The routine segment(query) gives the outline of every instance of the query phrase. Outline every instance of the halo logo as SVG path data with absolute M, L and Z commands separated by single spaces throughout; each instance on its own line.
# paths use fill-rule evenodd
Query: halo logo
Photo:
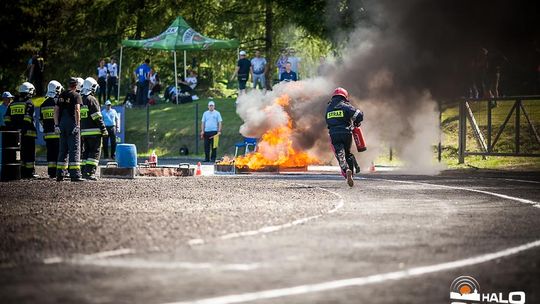
M 525 292 L 521 291 L 514 291 L 507 294 L 501 292 L 497 293 L 480 293 L 480 285 L 473 277 L 467 276 L 460 276 L 453 281 L 450 287 L 450 299 L 452 300 L 451 304 L 464 304 L 487 303 L 516 304 L 525 304 Z

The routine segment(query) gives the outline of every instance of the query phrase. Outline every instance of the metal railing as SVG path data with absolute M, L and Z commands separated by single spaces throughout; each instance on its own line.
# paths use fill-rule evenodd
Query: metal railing
M 515 156 L 540 157 L 540 136 L 527 110 L 523 105 L 523 101 L 540 102 L 540 96 L 513 96 L 501 98 L 492 98 L 484 100 L 461 100 L 459 103 L 459 130 L 458 149 L 459 163 L 464 163 L 465 157 L 470 155 L 491 156 Z M 514 151 L 510 152 L 494 152 L 494 149 L 507 125 L 512 116 L 515 117 L 514 121 L 515 125 L 514 130 Z M 492 110 L 498 101 L 505 102 L 514 102 L 504 121 L 493 138 L 493 133 Z M 522 152 L 521 147 L 521 113 L 525 117 L 529 127 L 538 146 L 533 152 Z M 487 130 L 485 137 L 478 124 L 471 108 L 471 102 L 486 102 Z M 467 151 L 467 119 L 471 125 L 474 136 L 481 151 Z

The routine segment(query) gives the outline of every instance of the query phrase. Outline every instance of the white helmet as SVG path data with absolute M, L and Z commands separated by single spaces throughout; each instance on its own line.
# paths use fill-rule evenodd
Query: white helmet
M 82 88 L 82 93 L 83 95 L 87 95 L 94 94 L 99 86 L 97 82 L 94 78 L 90 77 L 89 77 L 85 79 Z
M 84 81 L 82 78 L 78 77 L 76 78 L 77 80 L 77 85 L 76 90 L 77 92 L 81 92 L 81 91 Z
M 55 80 L 53 80 L 49 82 L 48 86 L 48 90 L 46 94 L 47 97 L 49 97 L 53 98 L 59 95 L 64 89 L 62 85 L 57 81 Z
M 21 93 L 25 93 L 29 95 L 29 96 L 33 96 L 35 92 L 35 88 L 34 85 L 28 82 L 25 82 L 19 87 L 18 92 Z

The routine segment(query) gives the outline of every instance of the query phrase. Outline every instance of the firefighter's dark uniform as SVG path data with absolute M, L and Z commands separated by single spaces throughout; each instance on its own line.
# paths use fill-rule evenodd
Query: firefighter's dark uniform
M 101 147 L 102 135 L 106 135 L 107 131 L 101 114 L 99 104 L 95 97 L 91 95 L 86 95 L 82 97 L 83 104 L 81 107 L 81 138 L 83 146 L 82 163 L 82 171 L 83 177 L 89 178 L 94 176 L 96 169 L 99 164 L 99 160 L 101 151 Z
M 363 119 L 363 113 L 350 104 L 342 95 L 334 95 L 328 105 L 326 112 L 326 121 L 329 131 L 329 133 L 336 157 L 343 173 L 348 169 L 353 170 L 355 161 L 354 156 L 350 151 L 352 140 L 352 129 L 354 125 L 358 125 Z
M 60 135 L 55 133 L 54 116 L 54 110 L 57 103 L 58 97 L 48 97 L 41 106 L 40 117 L 41 122 L 43 127 L 44 138 L 46 143 L 47 153 L 48 174 L 50 178 L 55 178 L 56 176 L 57 165 L 59 149 L 59 141 Z
M 77 104 L 81 105 L 82 102 L 80 94 L 73 90 L 69 90 L 62 93 L 58 99 L 57 104 L 57 108 L 59 112 L 59 126 L 60 130 L 59 151 L 57 165 L 57 180 L 61 180 L 62 171 L 67 169 L 72 180 L 77 180 L 81 179 L 80 162 L 80 132 L 74 132 L 75 127 L 77 126 L 75 114 L 75 109 Z
M 4 119 L 7 129 L 12 130 L 18 130 L 21 134 L 21 178 L 30 178 L 34 177 L 35 167 L 35 150 L 36 130 L 34 122 L 34 106 L 29 96 L 22 92 L 8 107 Z

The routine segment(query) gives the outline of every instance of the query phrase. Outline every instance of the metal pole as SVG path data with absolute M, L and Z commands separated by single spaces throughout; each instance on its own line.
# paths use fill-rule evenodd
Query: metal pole
M 184 74 L 183 79 L 185 82 L 187 75 L 187 59 L 186 50 L 184 50 Z
M 197 102 L 195 105 L 195 154 L 198 154 L 199 152 L 199 126 L 198 122 L 199 112 L 199 105 Z
M 516 101 L 516 106 L 515 111 L 516 109 L 515 126 L 515 153 L 518 154 L 519 154 L 520 150 L 520 116 L 521 104 L 521 100 L 519 99 L 517 100 Z
M 392 161 L 393 159 L 393 150 L 391 146 L 390 145 L 389 152 L 389 160 Z
M 459 135 L 458 146 L 458 161 L 459 165 L 464 163 L 466 139 L 466 120 L 465 105 L 465 101 L 461 99 L 459 106 Z
M 174 54 L 174 64 L 175 80 L 176 98 L 176 104 L 178 104 L 178 97 L 179 93 L 178 88 L 178 82 L 177 67 L 176 50 L 175 50 L 173 54 Z
M 146 128 L 147 134 L 146 138 L 147 142 L 147 151 L 151 150 L 150 149 L 150 139 L 149 141 L 150 135 L 150 130 L 149 132 L 150 124 L 150 108 L 148 102 L 146 105 Z
M 121 72 L 122 62 L 123 50 L 123 46 L 121 46 L 120 53 L 119 67 L 118 72 L 118 78 L 117 95 L 117 102 L 121 101 L 120 100 L 120 96 L 121 80 Z
M 489 100 L 487 103 L 487 152 L 490 153 L 492 152 L 492 147 L 491 143 L 492 135 L 492 110 L 491 103 Z
M 438 104 L 439 112 L 439 132 L 438 153 L 438 162 L 441 162 L 442 156 L 442 135 L 441 137 L 442 129 L 442 110 L 441 103 L 439 100 Z

